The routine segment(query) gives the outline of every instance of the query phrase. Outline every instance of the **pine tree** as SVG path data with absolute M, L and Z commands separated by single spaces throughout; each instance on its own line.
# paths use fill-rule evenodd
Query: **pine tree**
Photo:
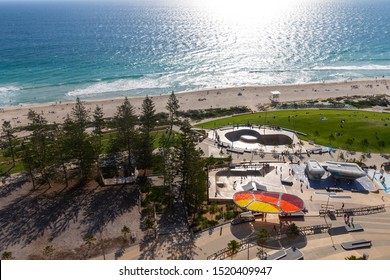
M 15 162 L 16 150 L 17 140 L 15 134 L 15 130 L 12 126 L 10 122 L 11 121 L 4 121 L 2 125 L 2 132 L 3 132 L 1 136 L 2 144 L 3 144 L 5 148 L 6 154 L 12 157 L 12 162 L 14 167 Z
M 132 160 L 134 157 L 135 143 L 136 139 L 135 122 L 134 108 L 130 103 L 127 97 L 125 97 L 124 103 L 117 107 L 117 111 L 114 117 L 114 122 L 118 130 L 118 132 L 116 140 L 116 144 L 127 152 L 127 172 L 132 174 Z
M 27 143 L 27 148 L 31 154 L 32 158 L 32 162 L 30 156 L 30 155 L 23 154 L 27 156 L 25 163 L 31 162 L 33 168 L 39 171 L 41 179 L 51 187 L 50 178 L 52 174 L 55 163 L 56 156 L 53 153 L 53 148 L 55 145 L 53 132 L 48 124 L 46 119 L 41 115 L 30 109 L 28 113 L 28 117 L 29 123 L 28 128 L 32 133 L 29 138 L 29 143 Z
M 159 153 L 162 158 L 162 171 L 163 175 L 164 185 L 169 187 L 170 194 L 169 198 L 170 198 L 169 206 L 173 206 L 174 197 L 176 196 L 174 192 L 175 192 L 173 184 L 178 169 L 177 165 L 178 161 L 177 155 L 178 153 L 177 149 L 174 148 L 175 146 L 172 140 L 170 142 L 168 134 L 169 133 L 165 133 L 160 137 L 159 142 L 160 147 L 159 149 Z
M 174 123 L 177 118 L 177 114 L 180 107 L 179 102 L 175 95 L 173 91 L 172 92 L 168 100 L 166 108 L 168 111 L 169 115 L 168 119 L 170 128 L 169 129 L 169 136 L 171 136 Z
M 93 134 L 93 144 L 96 157 L 100 156 L 99 155 L 102 151 L 102 142 L 103 128 L 105 124 L 103 108 L 97 105 L 94 111 L 93 116 L 93 127 L 94 125 Z
M 137 167 L 140 169 L 148 169 L 152 167 L 153 159 L 153 146 L 154 138 L 151 133 L 155 126 L 156 122 L 155 107 L 153 102 L 151 98 L 147 97 L 143 100 L 142 108 L 142 112 L 140 118 L 140 133 L 139 137 L 138 146 Z
M 62 127 L 58 126 L 57 126 L 54 132 L 56 144 L 53 148 L 53 152 L 54 152 L 56 156 L 57 164 L 62 171 L 63 176 L 57 175 L 55 179 L 59 182 L 63 182 L 65 183 L 65 187 L 68 187 L 69 183 L 68 172 L 66 164 L 72 159 L 72 154 L 75 154 L 67 149 L 71 148 L 67 145 L 72 142 L 67 139 L 69 139 L 69 135 Z
M 90 112 L 84 105 L 81 101 L 79 97 L 77 97 L 76 102 L 73 108 L 72 107 L 71 115 L 74 122 L 79 131 L 77 132 L 81 133 L 84 133 L 88 123 L 90 119 Z
M 77 159 L 79 165 L 80 175 L 81 179 L 84 180 L 88 178 L 91 173 L 94 160 L 94 152 L 92 144 L 88 135 L 85 131 L 89 120 L 89 112 L 79 98 L 77 98 L 75 106 L 72 108 L 71 117 L 68 114 L 64 123 L 64 129 L 65 133 L 64 138 L 64 144 L 65 148 L 69 151 L 69 155 L 74 159 Z
M 202 158 L 202 151 L 195 147 L 194 135 L 188 120 L 185 120 L 181 127 L 181 133 L 179 137 L 179 144 L 177 145 L 178 163 L 179 168 L 178 173 L 181 179 L 180 194 L 184 198 L 189 214 L 195 215 L 199 213 L 202 208 L 203 204 L 206 200 L 207 184 L 207 175 L 205 171 L 205 162 Z
M 24 167 L 27 171 L 29 175 L 34 189 L 36 188 L 36 181 L 34 173 L 35 163 L 32 151 L 31 150 L 31 146 L 29 142 L 25 140 L 25 141 L 22 142 L 21 147 L 21 152 L 22 162 Z

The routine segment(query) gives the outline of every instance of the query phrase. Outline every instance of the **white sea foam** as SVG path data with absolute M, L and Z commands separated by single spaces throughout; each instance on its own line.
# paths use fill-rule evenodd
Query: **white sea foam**
M 0 93 L 7 93 L 16 91 L 21 90 L 21 88 L 14 86 L 7 86 L 3 87 L 0 87 Z
M 362 65 L 358 66 L 354 65 L 342 65 L 340 66 L 325 66 L 313 67 L 312 70 L 325 70 L 329 71 L 336 70 L 359 71 L 370 70 L 390 70 L 390 66 L 388 65 Z
M 74 90 L 66 93 L 67 96 L 86 96 L 102 94 L 107 93 L 128 91 L 132 90 L 141 89 L 149 89 L 169 87 L 169 84 L 162 80 L 164 79 L 141 78 L 143 79 L 122 79 L 111 82 L 98 82 L 87 87 Z

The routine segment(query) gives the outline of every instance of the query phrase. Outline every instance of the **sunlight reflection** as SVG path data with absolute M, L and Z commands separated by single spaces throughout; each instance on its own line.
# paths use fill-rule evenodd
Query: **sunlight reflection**
M 305 0 L 267 0 L 265 1 L 257 0 L 201 0 L 198 1 L 198 5 L 204 8 L 209 12 L 213 14 L 218 17 L 222 17 L 228 19 L 233 22 L 256 22 L 263 21 L 272 20 L 273 17 L 277 16 L 296 5 Z M 263 13 L 266 9 L 267 13 Z

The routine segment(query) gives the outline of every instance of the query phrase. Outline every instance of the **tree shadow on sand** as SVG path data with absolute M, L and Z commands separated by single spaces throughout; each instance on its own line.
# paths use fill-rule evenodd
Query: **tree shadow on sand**
M 86 228 L 84 234 L 93 236 L 100 232 L 109 223 L 114 221 L 119 216 L 131 211 L 133 207 L 137 205 L 138 190 L 133 186 L 124 185 L 120 187 L 108 187 L 93 193 L 91 193 L 86 206 L 84 215 L 81 221 L 81 225 L 85 225 Z
M 1 227 L 0 240 L 0 250 L 3 250 L 9 246 L 14 244 L 21 243 L 25 245 L 29 244 L 44 234 L 46 230 L 50 231 L 49 240 L 52 240 L 59 235 L 69 227 L 69 223 L 76 220 L 88 196 L 90 196 L 91 191 L 83 189 L 81 186 L 77 185 L 59 193 L 55 192 L 49 192 L 48 189 L 32 191 L 16 199 L 0 210 L 0 223 Z
M 190 233 L 191 232 L 174 232 L 168 235 L 158 236 L 157 239 L 152 238 L 145 241 L 145 240 L 140 244 L 141 252 L 142 252 L 139 258 L 141 260 L 155 260 L 159 259 L 168 260 L 189 260 L 193 259 L 197 254 L 195 251 L 196 247 L 195 242 Z
M 1 188 L 0 193 L 0 198 L 6 197 L 11 194 L 13 194 L 11 193 L 18 190 L 28 181 L 27 177 L 23 176 L 7 184 Z
M 148 259 L 149 260 L 161 259 L 168 260 L 184 260 L 193 259 L 197 253 L 195 251 L 196 247 L 194 238 L 189 230 L 186 220 L 185 213 L 185 209 L 181 202 L 175 202 L 170 209 L 165 211 L 159 215 L 157 220 L 158 228 L 158 236 L 156 239 L 154 235 L 145 236 L 144 241 L 139 245 L 142 253 L 138 259 L 144 260 Z

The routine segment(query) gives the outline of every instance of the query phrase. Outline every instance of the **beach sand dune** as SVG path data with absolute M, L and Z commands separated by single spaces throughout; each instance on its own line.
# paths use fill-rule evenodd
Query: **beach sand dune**
M 245 86 L 230 88 L 214 88 L 176 94 L 182 111 L 193 109 L 226 108 L 233 106 L 246 106 L 253 111 L 257 111 L 259 106 L 271 103 L 272 96 L 271 91 L 280 91 L 279 102 L 286 102 L 323 99 L 357 95 L 358 96 L 390 94 L 389 86 L 390 82 L 390 78 L 383 78 L 375 79 L 346 80 L 340 81 L 329 81 L 317 83 L 293 84 L 287 85 Z M 44 115 L 49 122 L 54 122 L 61 123 L 70 112 L 74 102 L 56 102 L 58 103 L 42 104 L 3 108 L 0 112 L 0 117 L 1 123 L 6 120 L 11 122 L 12 126 L 22 126 L 28 123 L 27 116 L 28 110 L 31 109 Z M 104 108 L 105 117 L 112 117 L 115 113 L 117 106 L 121 104 L 124 99 L 122 98 L 107 99 L 101 100 L 84 100 L 86 106 L 92 110 L 98 105 Z M 162 112 L 166 111 L 166 106 L 169 95 L 152 96 L 157 112 Z M 130 103 L 134 106 L 136 115 L 140 113 L 142 102 L 145 97 L 129 97 Z

